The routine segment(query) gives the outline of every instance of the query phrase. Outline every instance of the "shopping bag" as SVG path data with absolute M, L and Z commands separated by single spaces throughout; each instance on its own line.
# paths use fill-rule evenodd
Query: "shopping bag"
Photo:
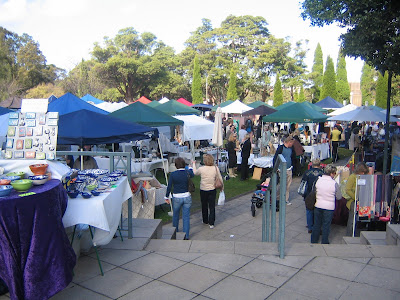
M 300 183 L 299 187 L 297 192 L 302 196 L 304 196 L 306 192 L 307 186 L 307 181 L 302 180 Z
M 225 201 L 225 194 L 223 189 L 219 194 L 218 203 L 218 205 L 224 205 Z

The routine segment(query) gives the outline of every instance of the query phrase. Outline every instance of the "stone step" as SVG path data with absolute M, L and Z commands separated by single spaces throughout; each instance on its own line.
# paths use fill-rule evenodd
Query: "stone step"
M 186 234 L 183 232 L 177 232 L 176 235 L 176 240 L 185 240 Z
M 364 245 L 386 245 L 386 232 L 384 231 L 361 231 L 360 234 L 360 243 Z
M 400 224 L 387 224 L 386 233 L 386 244 L 389 245 L 400 245 Z
M 360 237 L 354 237 L 344 236 L 343 239 L 345 244 L 349 245 L 352 244 L 360 244 Z
M 140 238 L 157 239 L 161 239 L 162 235 L 162 220 L 158 219 L 143 219 L 135 218 L 132 222 L 132 232 L 133 238 Z M 122 234 L 124 238 L 127 237 L 128 233 L 127 228 L 128 230 L 128 224 L 127 219 L 124 219 L 122 225 L 123 223 L 122 230 L 123 228 Z
M 162 235 L 161 239 L 165 239 L 169 240 L 176 239 L 176 228 L 169 225 L 164 225 L 162 228 Z

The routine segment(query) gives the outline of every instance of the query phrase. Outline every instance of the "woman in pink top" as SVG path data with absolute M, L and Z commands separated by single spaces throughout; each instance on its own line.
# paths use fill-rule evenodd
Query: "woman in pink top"
M 214 159 L 212 155 L 206 154 L 203 157 L 203 161 L 205 165 L 197 169 L 196 168 L 195 162 L 193 162 L 193 171 L 195 175 L 201 175 L 200 186 L 200 194 L 202 206 L 202 216 L 204 224 L 209 224 L 210 228 L 213 229 L 215 220 L 215 205 L 216 195 L 215 180 L 217 175 L 223 183 L 223 180 L 219 170 L 214 164 Z
M 324 174 L 317 181 L 315 185 L 316 193 L 316 201 L 314 211 L 314 224 L 312 230 L 311 239 L 311 243 L 318 243 L 321 229 L 322 229 L 322 244 L 329 244 L 329 239 L 330 227 L 335 207 L 335 200 L 342 197 L 339 185 L 336 182 L 333 178 L 335 177 L 337 169 L 334 165 L 329 165 L 325 167 Z

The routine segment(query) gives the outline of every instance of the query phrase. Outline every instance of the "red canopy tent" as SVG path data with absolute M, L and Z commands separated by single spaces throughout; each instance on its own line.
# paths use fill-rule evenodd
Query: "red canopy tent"
M 176 101 L 179 102 L 190 107 L 193 105 L 192 103 L 183 98 L 181 98 Z
M 132 103 L 139 102 L 140 102 L 144 104 L 147 104 L 151 102 L 152 101 L 148 99 L 144 96 L 141 97 L 137 100 Z

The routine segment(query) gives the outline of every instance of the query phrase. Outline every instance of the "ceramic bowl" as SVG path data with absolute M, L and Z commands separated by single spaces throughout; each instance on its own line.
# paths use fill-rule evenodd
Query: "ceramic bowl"
M 92 190 L 91 193 L 93 196 L 99 196 L 100 194 L 100 192 L 96 190 Z
M 97 188 L 97 185 L 96 184 L 92 184 L 90 185 L 86 185 L 86 188 L 90 191 L 91 191 Z
M 29 166 L 30 169 L 34 175 L 45 175 L 47 171 L 48 165 L 49 164 L 34 164 Z
M 29 176 L 29 179 L 32 180 L 33 185 L 41 185 L 45 183 L 48 179 L 48 175 L 32 175 L 34 176 Z
M 19 180 L 16 180 L 11 182 L 11 184 L 15 190 L 16 190 L 19 192 L 25 192 L 29 190 L 30 187 L 31 189 L 32 184 L 32 180 L 28 179 L 23 179 Z
M 22 178 L 19 176 L 8 176 L 2 179 L 9 179 L 11 182 L 16 180 L 20 180 Z
M 119 174 L 121 177 L 124 173 L 124 172 L 120 170 L 116 170 L 110 173 L 113 174 Z
M 7 178 L 3 178 L 1 179 L 0 180 L 0 185 L 9 185 L 11 181 L 11 180 Z
M 118 179 L 122 176 L 119 174 L 109 174 L 109 176 L 107 177 L 112 178 L 113 181 L 118 181 Z
M 19 176 L 19 179 L 24 179 L 25 173 L 26 172 L 22 172 L 23 171 L 19 172 L 11 172 L 6 174 L 7 177 Z
M 79 195 L 79 191 L 68 191 L 67 193 L 70 198 L 75 198 Z
M 11 185 L 1 185 L 0 188 L 0 197 L 4 197 L 9 195 L 11 192 L 13 188 Z
M 91 197 L 92 195 L 91 194 L 86 192 L 82 192 L 81 194 L 83 198 L 87 199 Z

